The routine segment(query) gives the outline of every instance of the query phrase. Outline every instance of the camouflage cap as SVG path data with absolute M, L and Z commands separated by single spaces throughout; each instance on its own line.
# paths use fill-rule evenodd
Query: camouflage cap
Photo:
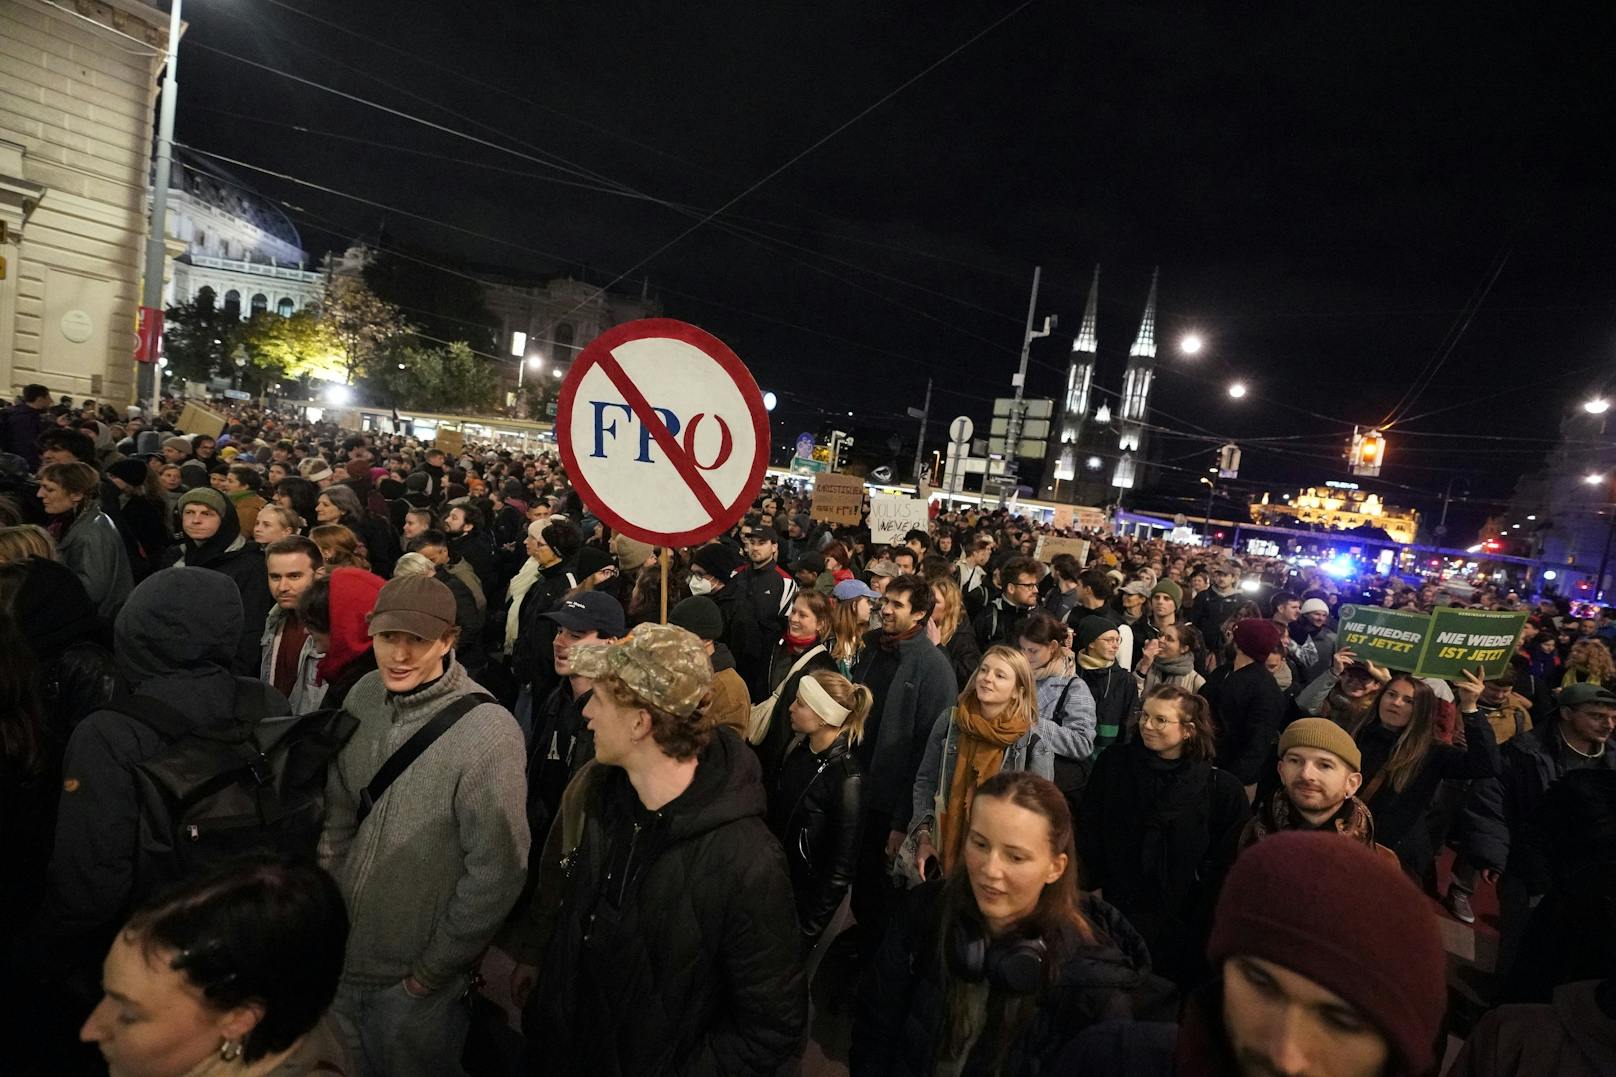
M 691 716 L 710 687 L 712 670 L 703 642 L 691 632 L 673 625 L 641 624 L 624 640 L 608 646 L 579 646 L 571 651 L 572 674 L 588 678 L 615 677 L 651 707 L 682 717 Z

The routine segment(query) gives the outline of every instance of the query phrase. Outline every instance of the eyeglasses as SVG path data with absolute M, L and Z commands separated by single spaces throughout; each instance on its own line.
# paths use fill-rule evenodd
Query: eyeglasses
M 1183 720 L 1143 714 L 1139 718 L 1138 724 L 1142 727 L 1157 728 L 1165 728 L 1177 724 L 1183 724 Z

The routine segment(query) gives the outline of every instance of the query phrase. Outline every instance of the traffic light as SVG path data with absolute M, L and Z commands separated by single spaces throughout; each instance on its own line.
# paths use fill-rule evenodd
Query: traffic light
M 1367 433 L 1354 433 L 1349 452 L 1352 474 L 1370 476 L 1378 475 L 1384 462 L 1386 443 L 1384 435 L 1377 431 L 1373 430 Z

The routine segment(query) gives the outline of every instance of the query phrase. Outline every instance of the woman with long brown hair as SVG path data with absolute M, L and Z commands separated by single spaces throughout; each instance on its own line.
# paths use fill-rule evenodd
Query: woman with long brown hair
M 1235 838 L 1251 813 L 1240 780 L 1213 765 L 1216 752 L 1214 721 L 1208 700 L 1182 687 L 1162 684 L 1146 695 L 1135 738 L 1098 755 L 1077 813 L 1077 842 L 1088 886 L 1100 890 L 1146 938 L 1157 971 L 1187 985 L 1205 968 L 1202 959 L 1211 902 L 1235 849 Z
M 785 635 L 775 643 L 767 674 L 768 694 L 760 698 L 754 695 L 754 711 L 748 734 L 763 767 L 766 789 L 772 784 L 793 737 L 789 710 L 797 695 L 800 679 L 818 670 L 835 671 L 836 665 L 826 645 L 830 633 L 831 603 L 825 595 L 810 590 L 797 592 L 789 610 Z
M 1374 818 L 1376 840 L 1395 851 L 1406 872 L 1422 880 L 1435 859 L 1426 818 L 1440 783 L 1445 779 L 1475 779 L 1496 776 L 1501 763 L 1491 727 L 1478 710 L 1477 701 L 1485 686 L 1481 678 L 1467 671 L 1453 686 L 1463 734 L 1456 732 L 1453 744 L 1442 743 L 1435 735 L 1438 700 L 1429 684 L 1407 673 L 1398 673 L 1385 684 L 1352 733 L 1362 755 L 1363 784 L 1357 796 L 1368 806 Z
M 1086 1027 L 1111 1017 L 1130 1017 L 1127 995 L 1148 971 L 1149 955 L 1139 934 L 1108 904 L 1080 891 L 1070 811 L 1061 792 L 1050 781 L 1027 772 L 1005 770 L 981 784 L 969 808 L 961 862 L 945 881 L 932 881 L 913 893 L 903 916 L 886 935 L 871 972 L 861 987 L 849 1069 L 857 1077 L 953 1074 L 1017 1075 L 1051 1072 L 1061 1048 Z
M 342 524 L 319 524 L 311 529 L 308 536 L 320 549 L 324 562 L 326 573 L 339 567 L 353 567 L 370 572 L 369 560 L 362 551 L 359 536 L 350 528 Z

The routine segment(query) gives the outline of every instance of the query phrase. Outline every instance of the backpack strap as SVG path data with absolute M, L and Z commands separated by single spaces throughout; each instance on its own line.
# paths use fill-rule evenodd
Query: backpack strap
M 103 705 L 104 709 L 111 710 L 136 720 L 156 732 L 165 743 L 172 743 L 193 730 L 194 722 L 163 700 L 153 696 L 120 692 Z
M 429 721 L 418 730 L 384 762 L 371 781 L 361 792 L 357 808 L 356 826 L 361 825 L 390 785 L 440 737 L 471 710 L 481 705 L 498 702 L 491 696 L 480 692 L 458 697 L 447 704 Z

